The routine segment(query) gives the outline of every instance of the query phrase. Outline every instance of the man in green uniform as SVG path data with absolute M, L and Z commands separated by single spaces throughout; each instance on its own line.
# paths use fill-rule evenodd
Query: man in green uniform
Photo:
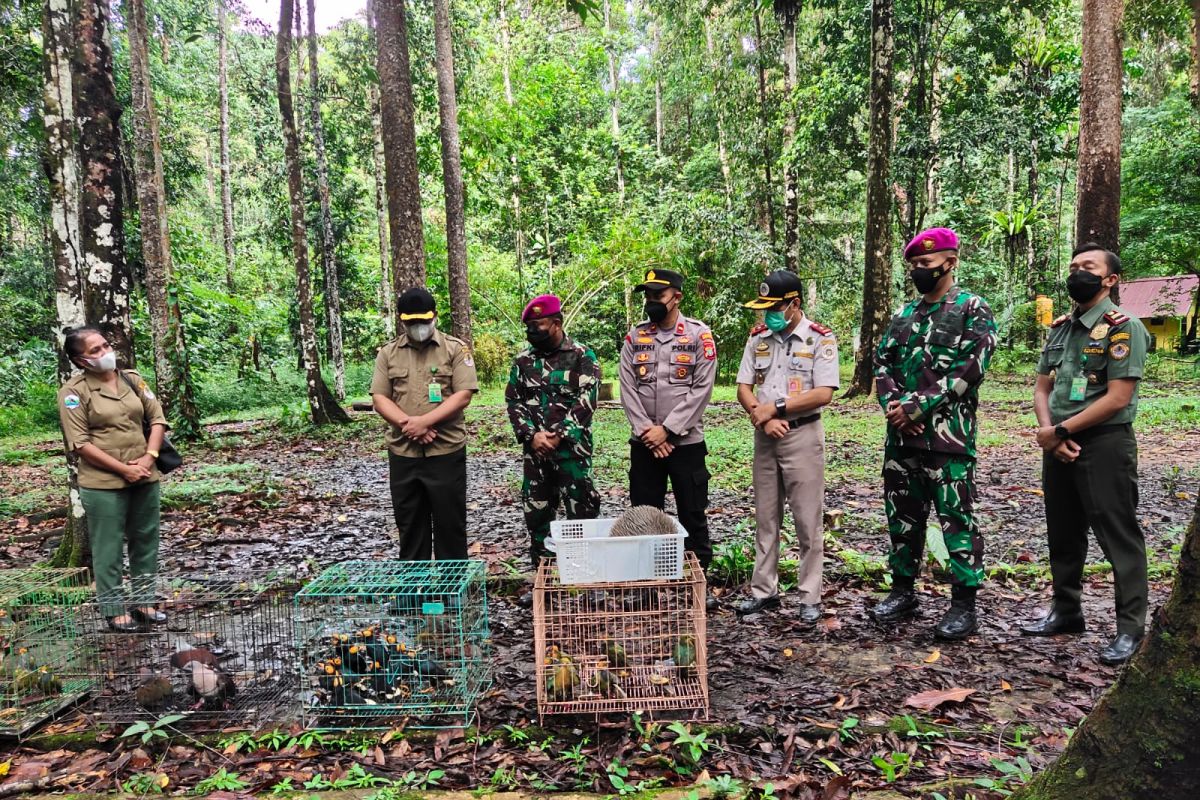
M 601 376 L 600 365 L 591 349 L 565 336 L 560 298 L 553 295 L 540 295 L 528 303 L 521 315 L 529 345 L 514 358 L 505 395 L 510 422 L 523 450 L 522 506 L 531 541 L 531 561 L 535 572 L 542 557 L 552 556 L 544 544 L 561 498 L 568 519 L 594 519 L 598 514 L 601 500 L 593 484 L 592 461 L 593 446 L 591 428 Z M 522 594 L 518 602 L 526 608 L 532 605 L 532 592 Z
M 395 519 L 399 530 L 400 560 L 467 559 L 466 514 L 466 424 L 463 412 L 478 389 L 476 370 L 466 342 L 438 331 L 435 298 L 424 287 L 411 287 L 398 295 L 397 312 L 401 325 L 398 337 L 379 348 L 370 390 L 376 412 L 388 422 L 389 480 Z
M 883 469 L 885 507 L 891 542 L 889 557 L 894 589 L 870 612 L 877 621 L 885 624 L 914 613 L 919 603 L 913 587 L 921 564 L 930 504 L 935 507 L 950 560 L 952 605 L 934 628 L 940 639 L 964 639 L 978 630 L 974 601 L 983 577 L 983 541 L 974 516 L 977 393 L 996 343 L 996 325 L 986 301 L 957 287 L 953 274 L 958 262 L 958 236 L 948 228 L 934 228 L 918 234 L 904 250 L 913 283 L 922 296 L 906 304 L 893 319 L 875 354 L 876 393 L 888 420 Z
M 1132 429 L 1137 407 L 1137 390 L 1150 340 L 1142 323 L 1115 306 L 1108 295 L 1120 280 L 1120 258 L 1097 244 L 1087 243 L 1075 249 L 1067 282 L 1068 293 L 1077 304 L 1073 312 L 1054 321 L 1037 369 L 1034 403 L 1038 424 L 1036 438 L 1043 451 L 1043 486 L 1054 602 L 1046 618 L 1021 628 L 1027 636 L 1083 632 L 1085 625 L 1080 603 L 1083 569 L 1088 547 L 1087 530 L 1091 528 L 1114 571 L 1117 636 L 1099 652 L 1101 662 L 1112 665 L 1128 661 L 1142 638 L 1147 611 L 1148 583 L 1144 536 L 1135 513 L 1138 500 L 1136 440 Z

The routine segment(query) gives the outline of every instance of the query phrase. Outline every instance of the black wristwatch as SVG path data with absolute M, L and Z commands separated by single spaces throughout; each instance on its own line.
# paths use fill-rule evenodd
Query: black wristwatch
M 787 413 L 786 406 L 786 401 L 784 398 L 780 398 L 775 401 L 776 415 L 779 418 L 785 418 Z
M 1061 440 L 1069 439 L 1070 433 L 1063 424 L 1059 424 L 1054 427 L 1054 434 Z

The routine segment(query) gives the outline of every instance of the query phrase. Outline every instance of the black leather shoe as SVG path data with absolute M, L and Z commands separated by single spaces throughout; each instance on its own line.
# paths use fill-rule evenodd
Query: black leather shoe
M 705 604 L 706 612 L 711 613 L 718 611 L 720 608 L 720 603 L 718 599 L 712 595 L 706 595 Z
M 519 596 L 516 601 L 519 606 L 524 609 L 531 609 L 533 604 L 534 597 L 532 591 L 526 591 Z
M 1032 636 L 1050 636 L 1062 634 L 1079 634 L 1085 631 L 1085 622 L 1081 613 L 1077 611 L 1073 613 L 1063 613 L 1056 609 L 1052 609 L 1042 620 L 1020 627 L 1022 634 Z
M 135 633 L 141 631 L 141 626 L 129 615 L 120 615 L 105 618 L 110 631 L 121 633 Z
M 800 618 L 803 623 L 808 624 L 814 624 L 820 620 L 822 616 L 822 607 L 820 603 L 812 604 L 801 604 L 800 609 Z
M 167 614 L 151 606 L 132 609 L 130 613 L 135 620 L 147 625 L 158 625 L 165 624 L 168 618 Z
M 1103 664 L 1112 666 L 1122 664 L 1130 659 L 1142 641 L 1142 637 L 1128 634 L 1118 634 L 1116 638 L 1100 651 L 1099 659 Z
M 762 598 L 753 597 L 738 604 L 735 609 L 738 615 L 749 615 L 772 609 L 778 608 L 781 604 L 780 598 L 776 595 L 771 595 L 773 596 Z
M 909 588 L 899 588 L 891 590 L 887 597 L 872 608 L 869 613 L 878 622 L 884 623 L 895 621 L 914 614 L 920 604 L 913 589 Z
M 940 639 L 947 640 L 962 640 L 972 635 L 978 631 L 978 621 L 974 606 L 952 605 L 935 626 L 935 636 Z

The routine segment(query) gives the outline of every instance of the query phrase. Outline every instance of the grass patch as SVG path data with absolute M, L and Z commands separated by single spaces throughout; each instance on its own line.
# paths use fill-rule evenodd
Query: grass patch
M 30 489 L 7 496 L 0 497 L 0 519 L 7 519 L 48 510 L 63 505 L 66 501 L 65 469 L 63 477 L 47 486 Z
M 161 503 L 163 509 L 176 510 L 211 504 L 217 496 L 244 493 L 252 488 L 251 484 L 225 476 L 216 476 L 167 481 L 162 482 Z

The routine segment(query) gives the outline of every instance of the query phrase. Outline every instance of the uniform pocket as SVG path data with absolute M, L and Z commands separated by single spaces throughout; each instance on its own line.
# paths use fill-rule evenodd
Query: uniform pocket
M 671 355 L 670 364 L 669 384 L 684 385 L 692 383 L 693 373 L 695 366 L 695 356 L 689 353 L 676 353 Z
M 403 398 L 407 390 L 409 379 L 409 368 L 389 368 L 388 376 L 391 387 L 391 393 L 393 401 L 398 401 Z

